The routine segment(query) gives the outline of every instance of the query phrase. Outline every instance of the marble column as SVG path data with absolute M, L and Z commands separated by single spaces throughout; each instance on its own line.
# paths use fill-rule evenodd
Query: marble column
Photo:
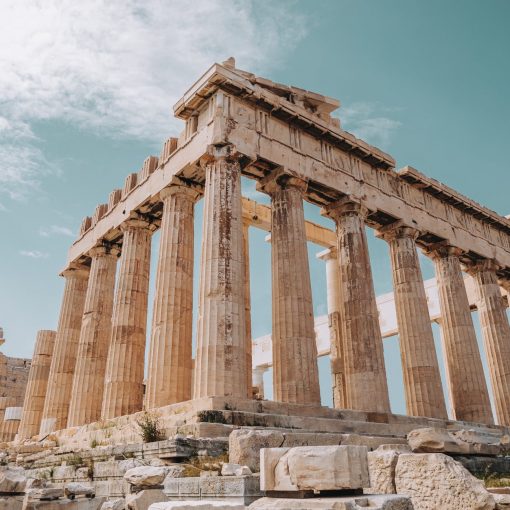
M 48 384 L 41 425 L 40 435 L 46 435 L 54 431 L 66 428 L 77 354 L 84 306 L 89 274 L 89 268 L 83 266 L 67 268 L 62 274 L 65 279 L 65 284 L 53 355 L 51 362 Z
M 441 336 L 446 367 L 447 379 L 453 418 L 460 421 L 466 421 L 490 424 L 494 423 L 489 396 L 469 303 L 462 273 L 459 257 L 462 251 L 452 246 L 442 245 L 427 251 L 435 263 L 436 276 L 441 312 Z
M 106 363 L 111 335 L 112 314 L 115 284 L 115 278 L 119 249 L 115 246 L 105 244 L 91 249 L 88 254 L 91 258 L 91 269 L 85 302 L 75 371 L 71 396 L 68 420 L 68 427 L 79 426 L 100 420 L 104 386 Z
M 506 313 L 506 309 L 497 279 L 497 264 L 491 260 L 484 260 L 466 266 L 466 270 L 471 274 L 475 282 L 475 296 L 485 348 L 498 425 L 510 426 L 510 325 Z
M 407 414 L 411 416 L 420 416 L 447 419 L 447 413 L 428 306 L 415 240 L 418 235 L 418 230 L 399 223 L 382 228 L 377 235 L 387 241 L 390 248 L 394 294 L 399 332 L 399 340 Z
M 270 176 L 260 183 L 258 189 L 271 195 L 272 295 L 272 335 L 274 400 L 284 402 L 320 405 L 320 394 L 312 296 L 303 204 L 303 194 L 306 189 L 306 182 L 291 176 L 279 173 L 274 176 Z
M 340 318 L 339 273 L 338 253 L 336 248 L 331 248 L 318 253 L 317 257 L 325 262 L 326 268 L 327 301 L 328 315 L 328 321 L 330 341 L 330 357 L 333 391 L 333 404 L 335 408 L 340 409 L 345 408 L 343 361 L 342 347 L 340 333 Z
M 246 349 L 245 298 L 241 192 L 241 172 L 239 162 L 231 146 L 209 147 L 209 155 L 205 162 L 205 182 L 198 322 L 197 327 L 197 347 L 194 382 L 194 398 L 210 396 L 229 396 L 241 398 L 248 398 L 246 390 Z
M 163 213 L 161 225 L 158 263 L 149 359 L 145 408 L 150 409 L 192 399 L 192 337 L 194 238 L 194 205 L 200 193 L 184 184 L 177 183 L 166 188 L 159 193 L 163 204 Z
M 6 422 L 4 421 L 6 409 L 12 406 L 16 405 L 16 399 L 12 397 L 4 396 L 0 396 L 0 442 L 4 442 L 11 441 L 14 439 L 12 427 L 12 423 Z M 18 431 L 14 430 L 14 434 Z
M 122 250 L 112 318 L 112 330 L 106 368 L 101 418 L 108 419 L 134 413 L 142 410 L 143 404 L 144 359 L 145 353 L 151 243 L 152 232 L 156 227 L 147 218 L 141 216 L 124 221 L 121 227 L 123 232 Z
M 349 409 L 377 412 L 390 412 L 390 408 L 386 376 L 382 340 L 364 222 L 368 211 L 362 204 L 352 198 L 347 197 L 327 207 L 325 213 L 335 221 L 338 241 L 340 334 L 342 346 L 343 359 L 345 407 Z
M 249 224 L 243 222 L 243 247 L 244 269 L 244 283 L 245 297 L 244 301 L 245 307 L 245 319 L 246 331 L 245 335 L 246 345 L 246 392 L 249 398 L 252 398 L 253 394 L 252 386 L 252 342 L 251 319 L 251 304 L 250 281 L 250 264 L 249 241 Z
M 27 439 L 39 434 L 45 399 L 47 390 L 49 373 L 55 342 L 56 332 L 49 330 L 38 331 L 26 388 L 22 415 L 18 433 L 19 439 Z

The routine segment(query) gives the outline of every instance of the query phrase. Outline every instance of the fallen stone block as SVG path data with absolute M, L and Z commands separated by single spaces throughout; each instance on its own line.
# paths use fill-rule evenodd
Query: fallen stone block
M 300 499 L 263 497 L 257 500 L 248 507 L 249 510 L 355 510 L 361 510 L 365 509 L 376 510 L 414 510 L 411 501 L 408 497 L 397 495 L 375 495 L 371 496 L 324 497 Z
M 251 470 L 248 466 L 241 466 L 235 470 L 235 476 L 248 476 L 253 474 Z
M 369 486 L 369 478 L 367 460 L 367 448 L 363 446 L 316 446 L 312 447 L 299 447 L 291 448 L 263 449 L 261 455 L 261 463 L 263 472 L 261 474 L 261 490 L 270 491 L 315 491 L 326 490 L 359 489 Z
M 167 473 L 167 469 L 163 467 L 143 466 L 142 466 L 132 468 L 125 472 L 124 479 L 133 486 L 140 488 L 156 487 L 162 485 Z
M 20 495 L 15 495 L 17 496 L 0 497 L 0 510 L 23 510 L 24 496 Z
M 182 477 L 185 471 L 185 467 L 181 465 L 177 464 L 172 464 L 168 466 L 167 467 L 167 473 L 166 477 L 171 478 L 178 478 Z
M 55 487 L 41 487 L 39 488 L 35 488 L 27 490 L 27 498 L 33 500 L 55 500 L 64 497 L 64 489 Z
M 510 508 L 510 495 L 508 494 L 493 494 L 496 502 L 496 510 L 509 510 Z
M 100 510 L 125 510 L 125 500 L 123 499 L 114 499 L 116 500 L 112 500 L 104 502 L 101 507 Z
M 101 498 L 89 499 L 83 498 L 74 500 L 62 499 L 51 501 L 28 501 L 23 508 L 23 510 L 100 510 L 106 498 Z
M 385 445 L 381 446 L 374 451 L 368 453 L 368 464 L 370 483 L 370 487 L 363 490 L 367 494 L 396 494 L 395 481 L 395 471 L 399 455 L 403 453 L 410 453 L 410 446 L 397 444 L 395 445 Z
M 236 470 L 242 467 L 242 466 L 238 464 L 228 463 L 224 463 L 221 468 L 221 476 L 235 476 Z
M 483 482 L 470 474 L 464 467 L 449 456 L 439 453 L 432 454 L 401 454 L 398 458 L 395 474 L 395 485 L 397 493 L 405 495 L 411 498 L 415 510 L 493 510 L 496 506 L 494 496 L 485 489 Z
M 282 432 L 271 430 L 254 430 L 238 429 L 231 432 L 229 436 L 229 462 L 234 464 L 245 465 L 249 467 L 254 473 L 260 471 L 260 450 L 263 448 L 273 448 L 282 446 L 284 440 L 284 436 Z
M 150 506 L 148 510 L 213 510 L 217 509 L 224 510 L 246 510 L 245 504 L 229 501 L 201 500 L 199 501 L 173 501 L 162 503 L 157 503 Z
M 95 498 L 95 489 L 93 486 L 75 482 L 66 485 L 64 491 L 65 495 L 70 499 L 74 499 L 77 496 L 83 496 L 89 498 Z
M 27 483 L 27 479 L 24 473 L 23 469 L 4 468 L 0 472 L 0 494 L 7 494 L 24 493 Z
M 168 498 L 161 489 L 146 489 L 134 494 L 130 494 L 126 496 L 126 508 L 129 510 L 146 510 L 151 507 L 155 503 L 164 502 L 168 501 Z

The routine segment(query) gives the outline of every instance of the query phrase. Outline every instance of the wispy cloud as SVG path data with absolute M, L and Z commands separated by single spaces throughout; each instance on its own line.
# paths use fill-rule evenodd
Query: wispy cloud
M 47 175 L 56 171 L 46 160 L 33 133 L 33 122 L 58 119 L 84 128 L 104 132 L 107 136 L 133 137 L 159 142 L 177 129 L 170 107 L 201 73 L 212 63 L 235 55 L 239 66 L 259 72 L 275 65 L 305 33 L 305 20 L 294 13 L 289 24 L 289 2 L 259 2 L 254 0 L 93 0 L 86 2 L 71 0 L 4 0 L 0 7 L 0 94 L 3 102 L 0 123 L 0 191 L 15 199 L 24 197 Z
M 63 226 L 56 225 L 52 225 L 49 227 L 40 227 L 39 231 L 39 235 L 43 237 L 49 237 L 55 235 L 61 235 L 71 237 L 75 236 L 74 232 L 70 228 Z
M 342 107 L 339 114 L 341 119 L 343 128 L 371 144 L 385 148 L 391 140 L 393 133 L 402 125 L 400 121 L 390 118 L 395 114 L 395 110 L 384 107 L 376 103 L 361 102 L 357 102 L 350 105 Z
M 46 258 L 50 255 L 46 252 L 42 252 L 37 250 L 22 250 L 18 253 L 23 256 L 35 259 Z

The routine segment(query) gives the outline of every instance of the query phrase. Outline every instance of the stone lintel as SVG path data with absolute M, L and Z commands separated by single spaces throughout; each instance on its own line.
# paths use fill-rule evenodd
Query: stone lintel
M 480 272 L 485 271 L 497 272 L 499 270 L 503 267 L 494 259 L 481 259 L 481 260 L 470 262 L 464 262 L 462 266 L 464 271 L 473 276 Z

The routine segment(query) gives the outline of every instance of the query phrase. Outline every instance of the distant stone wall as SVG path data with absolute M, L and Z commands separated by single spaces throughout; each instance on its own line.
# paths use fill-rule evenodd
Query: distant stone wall
M 22 407 L 31 363 L 31 359 L 8 357 L 1 353 L 0 354 L 0 396 L 5 397 L 9 397 L 15 400 L 14 406 L 18 407 Z

